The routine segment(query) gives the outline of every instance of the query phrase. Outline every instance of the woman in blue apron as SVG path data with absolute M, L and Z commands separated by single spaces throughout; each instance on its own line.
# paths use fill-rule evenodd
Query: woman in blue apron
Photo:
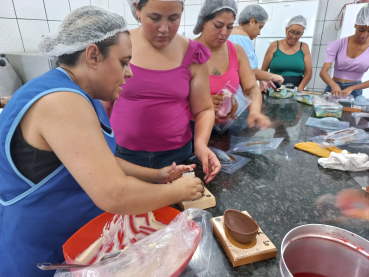
M 142 168 L 115 157 L 116 142 L 105 111 L 99 100 L 116 100 L 126 79 L 133 77 L 129 65 L 131 54 L 131 44 L 125 20 L 119 15 L 99 7 L 87 6 L 75 10 L 66 17 L 62 23 L 58 34 L 44 37 L 39 47 L 41 52 L 50 59 L 58 59 L 60 66 L 27 83 L 14 94 L 0 115 L 0 276 L 53 276 L 54 272 L 42 271 L 37 268 L 37 262 L 59 263 L 64 261 L 62 246 L 77 230 L 104 211 L 119 214 L 139 214 L 182 201 L 196 199 L 202 196 L 203 188 L 199 179 L 189 175 L 176 181 L 181 172 L 191 170 L 193 166 L 170 166 L 159 170 Z M 155 183 L 166 183 L 173 180 L 171 184 L 160 185 Z

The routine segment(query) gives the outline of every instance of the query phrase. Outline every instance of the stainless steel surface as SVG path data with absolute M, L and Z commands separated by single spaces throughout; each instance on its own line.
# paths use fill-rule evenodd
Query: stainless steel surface
M 302 273 L 314 273 L 329 277 L 360 277 L 369 276 L 369 242 L 363 238 L 341 228 L 326 225 L 314 224 L 309 225 L 303 225 L 296 228 L 287 233 L 282 242 L 281 248 L 280 273 L 282 277 L 293 277 L 293 274 Z

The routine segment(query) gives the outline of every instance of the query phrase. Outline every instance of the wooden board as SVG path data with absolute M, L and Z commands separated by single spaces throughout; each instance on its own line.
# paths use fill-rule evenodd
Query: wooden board
M 343 106 L 343 110 L 342 108 L 343 111 L 354 112 L 361 112 L 361 108 L 360 106 L 346 107 Z
M 9 100 L 11 96 L 4 96 L 6 97 L 1 97 L 0 100 L 0 107 L 5 107 L 5 106 Z
M 213 225 L 213 229 L 222 246 L 226 252 L 234 268 L 235 267 L 259 261 L 267 259 L 276 257 L 277 253 L 277 249 L 274 245 L 264 233 L 260 227 L 257 237 L 252 241 L 248 243 L 244 244 L 239 243 L 232 238 L 227 231 L 224 226 L 223 216 L 210 219 Z M 246 211 L 242 212 L 250 216 Z
M 178 205 L 180 206 L 181 211 L 191 208 L 206 209 L 212 207 L 214 207 L 216 204 L 216 199 L 205 187 L 204 196 L 196 200 L 180 202 Z

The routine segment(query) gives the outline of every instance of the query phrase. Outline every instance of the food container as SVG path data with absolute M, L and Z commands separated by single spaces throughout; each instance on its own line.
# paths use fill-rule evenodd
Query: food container
M 323 277 L 360 277 L 369 276 L 369 242 L 363 238 L 343 229 L 326 225 L 313 224 L 309 225 L 303 225 L 296 228 L 287 233 L 282 242 L 281 248 L 280 271 L 279 276 L 284 277 L 306 277 L 310 276 Z
M 312 95 L 296 95 L 294 99 L 299 102 L 309 105 L 313 105 L 313 100 L 314 96 Z
M 327 101 L 324 97 L 320 96 L 314 96 L 313 101 L 313 106 L 317 117 L 321 118 L 324 117 L 332 117 L 341 118 L 342 114 L 343 106 L 336 101 L 331 100 Z
M 279 98 L 285 98 L 292 97 L 296 96 L 297 90 L 296 88 L 294 89 L 280 88 L 282 89 L 275 89 L 277 90 L 270 89 L 269 94 L 270 97 Z
M 257 235 L 259 230 L 259 226 L 256 221 L 247 215 L 239 211 L 231 209 L 227 209 L 224 214 L 224 223 L 227 230 L 231 237 L 235 240 L 240 243 L 247 243 L 253 240 Z

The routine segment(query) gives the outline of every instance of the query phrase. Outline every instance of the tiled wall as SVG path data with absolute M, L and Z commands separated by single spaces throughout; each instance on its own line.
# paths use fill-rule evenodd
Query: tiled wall
M 37 51 L 37 46 L 42 36 L 50 32 L 55 32 L 60 22 L 71 10 L 84 5 L 94 4 L 106 7 L 124 16 L 128 23 L 130 29 L 139 26 L 137 22 L 133 17 L 129 8 L 124 0 L 0 0 L 0 53 L 5 52 L 22 52 Z M 352 0 L 320 0 L 320 5 L 318 14 L 313 49 L 312 47 L 313 77 L 307 87 L 311 89 L 322 90 L 325 86 L 324 82 L 320 79 L 319 74 L 320 70 L 323 65 L 327 43 L 336 39 L 337 35 L 335 25 L 339 23 L 337 16 L 344 4 L 354 1 Z M 191 38 L 195 37 L 192 32 L 196 22 L 203 0 L 186 0 L 179 33 Z M 236 0 L 240 11 L 246 6 L 252 4 L 257 4 L 259 1 L 251 0 Z M 259 68 L 262 62 L 260 61 Z

